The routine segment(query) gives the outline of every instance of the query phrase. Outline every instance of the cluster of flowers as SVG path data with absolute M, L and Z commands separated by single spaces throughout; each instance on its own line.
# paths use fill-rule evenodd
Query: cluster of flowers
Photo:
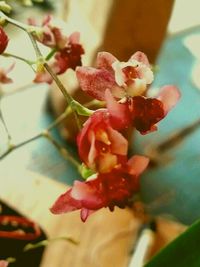
M 50 48 L 55 52 L 53 59 L 50 63 L 50 66 L 54 72 L 58 75 L 65 73 L 67 69 L 72 68 L 74 71 L 76 67 L 81 65 L 81 55 L 84 54 L 84 49 L 79 43 L 80 36 L 79 32 L 74 32 L 68 37 L 62 33 L 61 29 L 56 26 L 52 23 L 51 24 L 52 18 L 50 15 L 46 15 L 41 24 L 39 24 L 32 18 L 29 19 L 29 25 L 36 27 L 34 32 L 33 32 L 37 41 Z M 49 84 L 53 81 L 51 76 L 44 70 L 37 73 L 34 82 L 38 83 L 45 82 L 49 83 Z
M 30 31 L 32 31 L 34 36 L 37 41 L 41 43 L 45 46 L 51 49 L 52 52 L 50 57 L 48 60 L 50 66 L 56 75 L 62 74 L 70 68 L 74 70 L 77 66 L 81 66 L 81 55 L 84 54 L 84 49 L 79 43 L 80 35 L 77 31 L 68 36 L 64 35 L 59 27 L 55 26 L 50 15 L 46 15 L 40 25 L 34 18 L 29 18 L 28 22 L 30 26 Z M 43 82 L 51 84 L 53 80 L 49 73 L 46 72 L 44 68 L 39 68 L 41 69 L 37 69 L 36 74 L 34 81 L 36 83 L 43 83 Z M 9 39 L 7 35 L 2 27 L 0 27 L 0 55 L 4 52 L 8 44 Z M 8 83 L 13 81 L 6 75 L 13 69 L 14 65 L 12 65 L 8 70 L 0 69 L 0 83 Z
M 55 214 L 63 213 L 81 209 L 81 218 L 84 222 L 90 214 L 99 209 L 107 206 L 112 212 L 115 206 L 122 208 L 128 205 L 134 193 L 138 192 L 139 188 L 139 176 L 144 171 L 148 164 L 149 160 L 145 156 L 135 155 L 128 158 L 128 140 L 123 136 L 123 131 L 131 127 L 142 134 L 146 134 L 157 130 L 157 123 L 165 117 L 172 107 L 174 107 L 180 96 L 178 89 L 174 86 L 168 85 L 161 88 L 157 97 L 153 98 L 146 97 L 146 93 L 150 85 L 153 81 L 154 77 L 150 64 L 145 54 L 141 52 L 135 52 L 127 62 L 120 62 L 112 54 L 105 52 L 98 53 L 96 67 L 97 68 L 81 66 L 81 57 L 84 52 L 83 48 L 79 43 L 79 33 L 74 33 L 67 38 L 60 29 L 51 24 L 51 19 L 48 15 L 39 26 L 33 19 L 29 20 L 29 24 L 35 29 L 34 34 L 35 39 L 53 50 L 49 64 L 54 72 L 58 75 L 63 73 L 69 68 L 74 69 L 81 88 L 87 93 L 95 99 L 105 102 L 105 107 L 94 111 L 83 126 L 77 138 L 77 145 L 83 168 L 89 175 L 85 175 L 85 182 L 75 181 L 72 187 L 59 197 L 50 210 Z M 37 72 L 34 82 L 43 82 L 52 83 L 52 77 L 43 70 Z M 3 53 L 7 46 L 8 40 L 7 36 L 1 27 L 0 30 L 0 53 Z
M 139 189 L 139 175 L 144 171 L 148 164 L 148 158 L 136 154 L 128 159 L 128 141 L 122 134 L 122 130 L 132 127 L 139 131 L 142 135 L 157 130 L 157 123 L 166 116 L 169 111 L 177 102 L 180 96 L 178 89 L 174 86 L 169 85 L 161 88 L 159 95 L 155 98 L 148 98 L 144 96 L 149 86 L 153 80 L 153 73 L 145 53 L 137 52 L 126 62 L 119 62 L 112 54 L 105 52 L 100 52 L 97 58 L 97 68 L 87 67 L 76 67 L 76 74 L 81 87 L 84 91 L 94 98 L 106 102 L 106 108 L 96 110 L 85 123 L 77 138 L 77 144 L 80 157 L 86 167 L 90 169 L 94 174 L 87 178 L 85 182 L 75 181 L 72 188 L 59 197 L 51 209 L 52 212 L 56 214 L 81 209 L 81 218 L 84 222 L 89 215 L 100 208 L 107 207 L 113 212 L 115 206 L 123 208 L 129 204 L 129 200 Z

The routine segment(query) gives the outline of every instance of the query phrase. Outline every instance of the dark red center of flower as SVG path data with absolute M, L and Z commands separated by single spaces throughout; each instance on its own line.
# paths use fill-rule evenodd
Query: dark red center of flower
M 84 54 L 84 50 L 82 46 L 79 44 L 69 44 L 68 46 L 61 50 L 60 50 L 59 55 L 58 57 L 62 58 L 65 62 L 66 66 L 66 70 L 68 68 L 74 69 L 74 71 L 77 66 L 81 66 L 82 64 L 81 59 L 81 55 Z
M 127 173 L 117 169 L 113 169 L 113 171 L 107 174 L 100 174 L 98 180 L 100 180 L 102 185 L 102 194 L 105 202 L 104 204 L 105 208 L 107 205 L 111 211 L 113 211 L 115 206 L 117 206 L 121 208 L 124 208 L 128 203 L 129 199 L 133 193 L 137 191 L 138 189 L 137 179 Z
M 126 66 L 128 67 L 124 67 L 123 70 L 122 70 L 125 75 L 127 80 L 131 80 L 136 78 L 138 77 L 138 73 L 137 72 L 136 67 L 130 66 Z
M 155 98 L 149 98 L 147 99 L 141 96 L 135 96 L 137 97 L 133 97 L 132 102 L 133 100 L 133 123 L 136 129 L 141 132 L 146 132 L 152 129 L 151 128 L 151 127 L 162 119 L 163 119 L 165 115 L 164 110 L 163 103 L 159 100 Z

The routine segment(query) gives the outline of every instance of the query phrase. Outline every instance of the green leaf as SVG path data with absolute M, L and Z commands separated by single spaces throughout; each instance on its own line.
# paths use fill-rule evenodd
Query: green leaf
M 191 226 L 182 234 L 163 249 L 154 257 L 153 257 L 151 261 L 147 263 L 144 267 L 199 267 L 200 265 L 200 220 L 199 220 Z

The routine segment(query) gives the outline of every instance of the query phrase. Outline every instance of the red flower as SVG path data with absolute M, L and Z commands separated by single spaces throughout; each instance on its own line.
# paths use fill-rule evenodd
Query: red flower
M 69 68 L 75 70 L 76 67 L 82 65 L 81 59 L 81 55 L 84 54 L 84 51 L 81 45 L 77 43 L 69 43 L 68 46 L 61 50 L 55 55 L 56 63 L 60 69 L 58 74 L 62 74 L 63 73 Z
M 93 170 L 102 173 L 110 172 L 116 165 L 123 163 L 126 158 L 128 146 L 127 140 L 117 131 L 112 128 L 109 118 L 109 114 L 106 109 L 100 109 L 93 114 L 86 122 L 83 128 L 79 134 L 77 140 L 78 145 L 78 149 L 80 157 L 87 166 Z
M 134 193 L 138 192 L 139 188 L 139 175 L 144 171 L 148 164 L 148 160 L 146 157 L 138 156 L 134 156 L 125 164 L 119 168 L 114 168 L 111 172 L 104 174 L 96 174 L 96 177 L 88 180 L 84 182 L 75 181 L 73 187 L 59 197 L 56 201 L 51 209 L 51 213 L 57 214 L 69 212 L 76 210 L 81 210 L 81 218 L 84 222 L 90 214 L 95 211 L 104 207 L 109 207 L 110 210 L 113 211 L 115 206 L 123 208 L 128 205 L 130 199 Z
M 105 100 L 105 90 L 108 89 L 110 90 L 112 94 L 116 99 L 120 99 L 127 96 L 131 96 L 140 95 L 144 93 L 147 87 L 147 85 L 152 83 L 153 79 L 153 75 L 146 55 L 141 52 L 137 52 L 126 62 L 120 62 L 111 54 L 106 52 L 102 52 L 98 54 L 97 61 L 97 68 L 87 67 L 81 67 L 77 68 L 76 72 L 81 88 L 94 98 L 101 100 Z
M 50 66 L 57 75 L 63 74 L 68 68 L 74 69 L 78 66 L 82 65 L 81 58 L 82 54 L 84 54 L 84 50 L 80 43 L 79 42 L 80 35 L 78 32 L 74 32 L 69 36 L 68 41 L 68 42 L 63 49 L 58 50 L 55 55 L 53 61 L 49 63 Z M 48 74 L 45 70 L 41 72 L 38 72 L 34 80 L 34 82 L 38 83 L 45 82 L 51 84 L 53 80 L 49 73 Z
M 130 126 L 131 125 L 137 129 L 140 133 L 145 134 L 149 132 L 155 131 L 157 128 L 156 124 L 165 117 L 170 110 L 175 106 L 180 97 L 180 94 L 178 90 L 175 86 L 168 85 L 161 88 L 159 95 L 155 98 L 147 98 L 143 96 L 137 96 L 130 98 L 126 98 L 124 102 L 117 102 L 112 95 L 109 90 L 106 90 L 105 97 L 106 97 L 107 107 L 110 114 L 110 119 L 111 123 L 114 128 L 119 130 Z
M 9 40 L 7 35 L 1 26 L 0 28 L 0 54 L 2 54 L 5 50 L 8 44 L 8 43 Z

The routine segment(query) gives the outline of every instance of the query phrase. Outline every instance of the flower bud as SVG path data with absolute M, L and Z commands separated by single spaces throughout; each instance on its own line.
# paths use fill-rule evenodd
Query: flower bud
M 7 35 L 3 29 L 4 28 L 0 27 L 0 54 L 2 54 L 6 48 L 9 40 Z
M 10 13 L 12 9 L 10 5 L 9 5 L 4 1 L 0 1 L 0 10 L 6 13 Z

